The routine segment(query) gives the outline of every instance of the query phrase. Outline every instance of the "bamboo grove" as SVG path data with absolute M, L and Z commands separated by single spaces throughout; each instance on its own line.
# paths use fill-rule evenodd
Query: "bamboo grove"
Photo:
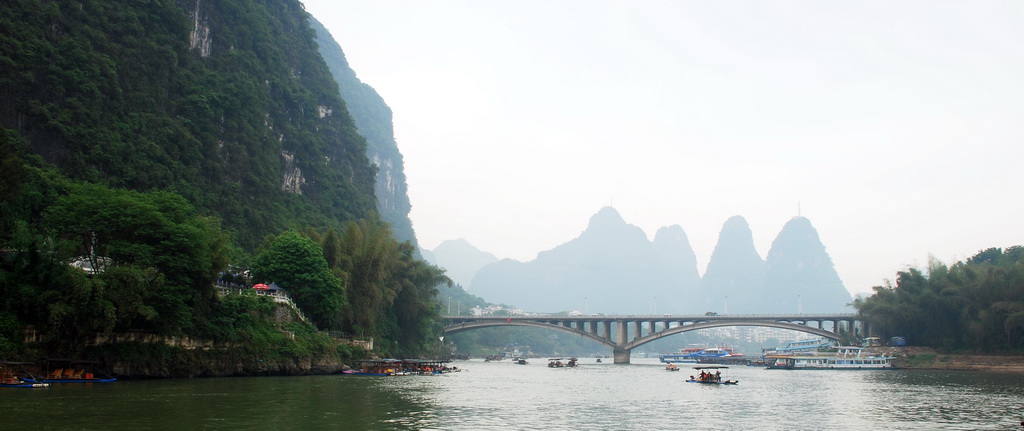
M 967 260 L 948 266 L 933 260 L 926 271 L 913 268 L 898 272 L 895 282 L 875 287 L 873 296 L 855 300 L 854 307 L 871 323 L 874 330 L 884 336 L 905 336 L 910 344 L 930 346 L 950 351 L 964 350 L 981 351 L 1019 351 L 1024 349 L 1024 247 L 1014 246 L 1006 249 L 990 248 L 979 252 Z

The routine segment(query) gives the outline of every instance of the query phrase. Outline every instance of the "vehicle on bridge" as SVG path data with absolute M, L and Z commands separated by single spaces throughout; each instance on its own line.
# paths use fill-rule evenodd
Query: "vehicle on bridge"
M 727 370 L 728 366 L 698 366 L 693 369 L 701 372 L 696 375 L 691 375 L 689 379 L 685 382 L 692 383 L 726 385 L 733 385 L 738 384 L 738 380 L 732 380 L 722 376 L 721 370 Z

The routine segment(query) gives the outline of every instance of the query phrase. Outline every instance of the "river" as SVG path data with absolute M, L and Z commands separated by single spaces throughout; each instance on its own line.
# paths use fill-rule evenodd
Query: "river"
M 123 381 L 105 384 L 56 384 L 46 389 L 0 389 L 0 429 L 155 430 L 528 430 L 825 430 L 1020 430 L 1024 414 L 1024 376 L 988 373 L 909 370 L 848 371 L 810 370 L 771 370 L 744 366 L 728 368 L 728 378 L 740 381 L 736 386 L 703 385 L 683 382 L 692 373 L 689 368 L 669 373 L 656 359 L 634 358 L 631 365 L 616 365 L 585 357 L 577 368 L 548 369 L 544 359 L 536 359 L 529 365 L 473 360 L 452 363 L 465 371 L 436 376 L 373 377 L 353 376 L 260 377 Z

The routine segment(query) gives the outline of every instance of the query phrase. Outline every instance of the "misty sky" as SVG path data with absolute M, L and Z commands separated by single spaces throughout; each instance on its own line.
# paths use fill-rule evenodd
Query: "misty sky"
M 333 33 L 360 79 L 375 88 L 393 110 L 397 143 L 404 156 L 415 231 L 422 247 L 432 249 L 444 240 L 462 238 L 496 256 L 524 261 L 578 236 L 601 207 L 611 205 L 652 238 L 659 227 L 678 224 L 687 232 L 703 274 L 723 223 L 732 215 L 743 215 L 750 225 L 758 252 L 764 257 L 783 225 L 799 211 L 811 220 L 849 291 L 866 293 L 908 266 L 926 268 L 930 255 L 950 265 L 985 248 L 1024 245 L 1021 168 L 1024 153 L 1024 1 L 557 1 L 363 1 L 309 0 L 305 7 Z

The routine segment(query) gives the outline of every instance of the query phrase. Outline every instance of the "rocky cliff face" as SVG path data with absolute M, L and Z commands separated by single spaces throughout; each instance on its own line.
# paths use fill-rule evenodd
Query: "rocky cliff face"
M 322 228 L 369 216 L 374 212 L 374 170 L 369 161 L 365 139 L 358 134 L 334 81 L 320 54 L 302 4 L 296 0 L 245 2 L 183 0 L 156 2 L 108 1 L 40 2 L 17 0 L 0 5 L 0 39 L 4 66 L 0 68 L 0 134 L 24 143 L 25 150 L 44 159 L 72 181 L 100 183 L 132 190 L 166 190 L 181 195 L 203 211 L 220 219 L 244 248 L 255 248 L 267 236 L 298 225 Z
M 377 208 L 382 220 L 390 224 L 395 237 L 401 241 L 410 241 L 415 247 L 417 243 L 409 215 L 411 208 L 406 180 L 402 155 L 394 138 L 392 112 L 383 99 L 372 87 L 359 80 L 349 65 L 342 49 L 322 24 L 312 17 L 309 22 L 316 32 L 320 52 L 330 69 L 350 113 L 360 133 L 367 139 L 367 156 L 377 169 L 375 187 L 375 194 L 377 198 Z

